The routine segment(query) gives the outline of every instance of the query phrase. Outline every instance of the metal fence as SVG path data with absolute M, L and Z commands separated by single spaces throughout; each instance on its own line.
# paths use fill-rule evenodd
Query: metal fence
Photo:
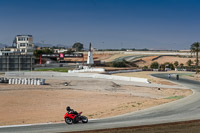
M 32 55 L 6 55 L 8 56 L 4 55 L 2 56 L 0 56 L 0 71 L 4 71 L 2 72 L 9 71 L 19 71 L 30 70 L 30 71 L 34 69 L 34 56 Z

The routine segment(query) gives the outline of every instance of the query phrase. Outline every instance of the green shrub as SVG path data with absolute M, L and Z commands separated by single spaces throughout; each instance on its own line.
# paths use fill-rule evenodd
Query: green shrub
M 144 66 L 143 69 L 148 69 L 148 66 Z
M 124 61 L 118 62 L 117 63 L 116 61 L 112 63 L 112 67 L 126 67 L 126 63 Z
M 159 65 L 159 63 L 157 62 L 152 62 L 150 66 L 150 68 L 154 69 L 158 69 Z

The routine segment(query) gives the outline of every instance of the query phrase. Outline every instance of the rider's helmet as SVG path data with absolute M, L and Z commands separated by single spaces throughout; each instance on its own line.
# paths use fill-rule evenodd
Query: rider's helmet
M 66 110 L 69 111 L 71 110 L 70 106 L 67 106 Z

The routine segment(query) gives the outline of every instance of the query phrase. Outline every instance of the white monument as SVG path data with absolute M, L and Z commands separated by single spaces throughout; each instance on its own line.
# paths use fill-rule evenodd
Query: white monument
M 87 64 L 90 65 L 94 64 L 92 51 L 91 47 L 91 43 L 90 42 L 88 54 Z

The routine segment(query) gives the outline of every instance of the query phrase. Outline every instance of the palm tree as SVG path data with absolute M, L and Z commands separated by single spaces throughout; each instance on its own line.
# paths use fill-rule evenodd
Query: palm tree
M 199 42 L 195 42 L 191 45 L 190 50 L 190 52 L 195 54 L 196 56 L 196 75 L 198 73 L 198 69 L 199 61 L 198 56 L 200 55 L 198 55 L 200 51 L 200 43 Z
M 187 62 L 187 65 L 190 67 L 193 63 L 193 62 L 190 58 Z

